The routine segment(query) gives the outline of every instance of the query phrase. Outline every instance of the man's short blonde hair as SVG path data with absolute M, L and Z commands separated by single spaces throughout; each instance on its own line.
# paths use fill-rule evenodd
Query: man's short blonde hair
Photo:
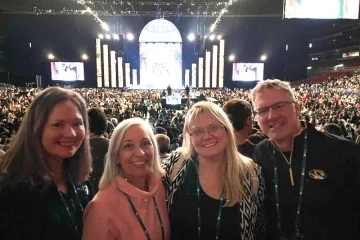
M 293 101 L 296 101 L 296 98 L 293 92 L 289 82 L 282 81 L 278 79 L 269 79 L 262 82 L 260 82 L 252 89 L 251 94 L 251 98 L 252 104 L 254 104 L 256 97 L 265 90 L 268 89 L 277 89 L 282 90 L 285 92 L 289 94 Z

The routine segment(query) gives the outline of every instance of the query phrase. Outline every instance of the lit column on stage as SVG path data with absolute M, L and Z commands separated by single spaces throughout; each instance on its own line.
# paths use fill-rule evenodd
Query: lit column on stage
M 218 47 L 217 45 L 213 45 L 213 50 L 212 55 L 213 53 L 212 66 L 212 85 L 211 83 L 212 88 L 216 88 L 217 86 L 217 79 L 218 63 Z
M 109 87 L 109 60 L 108 45 L 103 45 L 104 63 L 104 87 Z
M 185 69 L 185 86 L 189 86 L 190 85 L 189 81 L 190 77 L 190 70 L 189 69 Z
M 116 76 L 116 53 L 115 51 L 111 51 L 110 54 L 111 66 L 110 64 L 111 68 L 111 87 L 117 87 L 116 84 L 116 79 L 117 81 Z
M 118 57 L 118 87 L 124 87 L 124 83 L 123 70 L 123 59 L 122 57 Z
M 132 74 L 133 84 L 133 88 L 137 88 L 137 69 L 132 69 Z
M 194 88 L 197 87 L 196 80 L 196 73 L 197 75 L 196 67 L 197 67 L 195 63 L 193 63 L 192 66 L 192 85 L 190 85 Z
M 130 63 L 125 63 L 125 86 L 128 87 L 130 86 Z
M 101 59 L 101 42 L 100 38 L 96 38 L 96 61 L 97 79 L 97 87 L 101 88 L 102 86 L 102 76 Z
M 206 51 L 205 60 L 205 88 L 210 88 L 210 75 L 211 71 L 210 67 L 211 59 L 211 53 L 210 51 Z
M 199 57 L 199 61 L 198 65 L 199 67 L 198 72 L 199 70 L 198 75 L 198 86 L 199 88 L 203 88 L 203 75 L 204 65 L 203 67 L 204 63 L 204 59 L 201 57 Z
M 218 83 L 219 88 L 223 88 L 224 86 L 224 56 L 225 40 L 223 39 L 220 40 L 219 57 L 219 85 Z

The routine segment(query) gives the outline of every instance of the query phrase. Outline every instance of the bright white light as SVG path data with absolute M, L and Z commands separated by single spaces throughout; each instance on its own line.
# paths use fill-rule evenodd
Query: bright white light
M 84 54 L 80 57 L 84 60 L 88 60 L 88 58 L 87 54 Z
M 134 40 L 134 35 L 132 33 L 128 33 L 126 36 L 127 40 L 132 41 Z
M 118 34 L 114 34 L 113 37 L 115 40 L 119 40 L 119 35 Z
M 190 41 L 194 41 L 195 39 L 195 35 L 192 33 L 191 32 L 188 36 L 188 40 Z
M 104 39 L 104 35 L 103 34 L 99 34 L 98 36 L 100 39 Z
M 342 64 L 337 64 L 339 65 L 335 65 L 334 68 L 339 68 L 345 66 Z
M 313 67 L 309 66 L 308 65 L 307 70 L 311 70 L 312 68 Z
M 226 10 L 225 8 L 221 10 L 221 14 L 223 14 L 227 11 Z
M 218 35 L 217 38 L 217 40 L 221 40 L 222 39 L 222 35 Z
M 48 59 L 52 60 L 56 57 L 51 53 L 49 53 L 48 55 Z
M 213 32 L 215 30 L 216 26 L 215 24 L 212 24 L 210 28 L 210 32 Z
M 261 61 L 265 61 L 267 58 L 267 56 L 266 55 L 262 55 L 260 58 Z
M 111 39 L 111 35 L 110 34 L 106 34 L 105 37 L 107 39 Z
M 102 23 L 101 26 L 105 31 L 109 31 L 109 27 L 106 23 Z
M 212 35 L 211 34 L 209 38 L 212 42 L 215 38 L 215 35 L 213 34 Z
M 231 62 L 235 60 L 235 56 L 234 55 L 230 55 L 229 57 L 229 61 L 231 61 Z
M 286 44 L 286 46 L 285 50 L 288 51 L 288 44 Z
M 309 48 L 312 48 L 312 43 L 309 43 Z
M 94 13 L 93 12 L 90 7 L 86 7 L 86 11 L 90 13 Z

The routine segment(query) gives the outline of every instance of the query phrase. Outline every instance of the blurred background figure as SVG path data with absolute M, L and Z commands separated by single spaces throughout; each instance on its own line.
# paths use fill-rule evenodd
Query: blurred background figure
M 163 134 L 157 134 L 155 135 L 158 145 L 160 161 L 162 162 L 166 160 L 168 158 L 170 149 L 170 139 L 167 135 Z
M 108 150 L 109 140 L 106 136 L 106 134 L 108 123 L 105 113 L 99 108 L 90 108 L 88 111 L 89 124 L 90 128 L 90 142 L 92 158 L 92 171 L 89 179 L 93 187 L 95 194 L 98 190 L 98 185 L 104 169 L 105 161 L 105 157 Z
M 239 152 L 251 158 L 255 147 L 255 144 L 249 141 L 249 136 L 253 129 L 252 107 L 247 101 L 239 99 L 232 99 L 225 103 L 223 107 L 224 112 L 227 114 L 234 128 L 235 139 Z
M 341 128 L 338 124 L 332 123 L 327 123 L 329 124 L 325 124 L 322 129 L 323 131 L 323 132 L 339 136 L 344 137 L 343 132 Z

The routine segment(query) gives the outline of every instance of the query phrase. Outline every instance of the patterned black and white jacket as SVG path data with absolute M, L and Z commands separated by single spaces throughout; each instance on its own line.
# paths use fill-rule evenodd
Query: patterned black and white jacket
M 265 183 L 263 174 L 259 165 L 253 163 L 252 165 L 254 169 L 253 173 L 250 173 L 245 176 L 243 184 L 246 196 L 243 197 L 239 204 L 240 205 L 239 209 L 242 221 L 239 223 L 241 231 L 241 240 L 257 240 L 264 239 L 266 231 L 266 226 L 264 206 L 264 191 Z M 185 180 L 186 173 L 192 159 L 185 159 L 180 149 L 178 149 L 172 153 L 168 159 L 163 164 L 163 168 L 165 169 L 166 173 L 163 181 L 167 191 L 167 199 L 169 212 L 171 210 L 171 206 L 173 202 L 174 194 L 180 187 Z

